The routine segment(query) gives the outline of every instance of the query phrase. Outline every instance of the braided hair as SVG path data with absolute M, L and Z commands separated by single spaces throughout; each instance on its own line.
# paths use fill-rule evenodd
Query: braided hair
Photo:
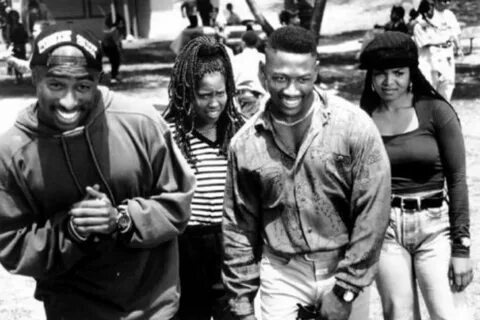
M 189 163 L 195 165 L 196 159 L 192 156 L 188 136 L 195 128 L 196 115 L 194 106 L 195 102 L 195 92 L 204 75 L 215 72 L 221 73 L 225 77 L 227 99 L 225 107 L 217 122 L 217 135 L 221 154 L 226 155 L 228 146 L 232 137 L 244 123 L 243 117 L 234 105 L 235 84 L 230 59 L 224 46 L 212 37 L 200 36 L 191 40 L 181 51 L 175 60 L 168 89 L 169 103 L 164 114 L 167 121 L 173 123 L 176 130 L 175 139 L 180 149 Z

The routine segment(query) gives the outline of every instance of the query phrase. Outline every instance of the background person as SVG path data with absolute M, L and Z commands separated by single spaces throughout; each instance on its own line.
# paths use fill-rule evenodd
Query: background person
M 259 44 L 260 40 L 258 36 L 255 31 L 250 30 L 243 33 L 241 38 L 242 40 L 241 45 L 242 51 L 234 56 L 232 62 L 234 72 L 235 80 L 237 83 L 239 78 L 245 79 L 249 79 L 253 81 L 259 81 L 260 63 L 265 63 L 265 55 L 258 51 L 257 47 Z
M 111 67 L 110 77 L 110 81 L 113 85 L 119 82 L 118 75 L 121 63 L 122 55 L 122 41 L 126 36 L 126 27 L 124 18 L 120 14 L 116 13 L 110 13 L 105 17 L 103 35 L 102 43 L 102 47 L 104 54 L 108 57 Z
M 47 320 L 65 319 L 72 320 L 99 319 L 172 319 L 178 307 L 178 258 L 177 237 L 187 224 L 195 181 L 191 170 L 175 144 L 167 125 L 154 108 L 112 92 L 98 84 L 102 68 L 102 59 L 100 41 L 86 31 L 59 27 L 49 27 L 36 38 L 31 64 L 32 74 L 38 100 L 20 113 L 14 125 L 0 137 L 0 263 L 11 273 L 33 277 L 36 281 L 35 297 L 43 302 Z
M 239 77 L 236 81 L 236 100 L 239 109 L 242 114 L 246 119 L 250 118 L 262 108 L 264 100 L 266 93 L 263 87 L 261 85 L 259 80 Z
M 425 77 L 440 94 L 448 101 L 450 101 L 455 85 L 455 59 L 454 54 L 457 49 L 460 55 L 462 52 L 459 43 L 460 27 L 454 13 L 448 9 L 451 2 L 450 0 L 422 0 L 418 10 L 421 16 L 414 28 L 414 39 L 419 49 L 419 66 Z
M 298 15 L 298 11 L 294 11 L 286 9 L 283 9 L 279 14 L 279 20 L 281 25 L 284 26 L 292 25 L 296 26 L 300 25 L 300 19 Z
M 397 32 L 387 32 L 377 36 L 365 49 L 361 57 L 361 67 L 367 70 L 364 89 L 361 99 L 361 107 L 369 113 L 376 124 L 383 138 L 392 167 L 392 206 L 389 225 L 380 257 L 377 287 L 380 294 L 385 320 L 419 319 L 419 303 L 415 286 L 419 286 L 431 319 L 456 319 L 452 291 L 463 291 L 472 280 L 472 264 L 470 258 L 469 210 L 466 177 L 464 142 L 458 118 L 451 105 L 438 93 L 431 86 L 418 68 L 418 54 L 415 44 L 408 35 Z M 445 181 L 447 186 L 447 195 L 443 192 Z
M 227 3 L 226 6 L 226 12 L 227 10 L 226 19 L 226 25 L 241 25 L 241 21 L 242 22 L 239 16 L 236 12 L 234 12 L 232 3 Z
M 202 21 L 202 26 L 207 27 L 207 26 L 211 26 L 211 21 L 212 13 L 214 9 L 214 6 L 212 5 L 210 0 L 197 0 L 197 7 L 200 17 Z
M 54 18 L 47 6 L 43 0 L 28 0 L 26 1 L 22 1 L 22 22 L 24 20 L 25 28 L 29 36 L 29 38 L 33 38 L 32 34 L 34 25 L 36 21 L 48 21 L 53 24 Z
M 379 25 L 375 25 L 376 28 L 382 28 L 386 31 L 397 31 L 401 32 L 408 33 L 408 29 L 406 24 L 405 23 L 404 18 L 405 14 L 405 10 L 402 5 L 394 5 L 391 10 L 390 17 L 390 21 L 388 22 L 383 26 Z
M 24 75 L 25 74 L 31 72 L 30 67 L 30 59 L 18 58 L 13 55 L 13 48 L 8 49 L 3 55 L 0 55 L 0 59 L 5 59 L 8 65 L 14 68 L 18 72 Z M 36 21 L 33 27 L 32 35 L 34 39 L 46 28 L 51 25 L 49 21 Z
M 28 42 L 28 35 L 23 25 L 20 21 L 20 16 L 18 12 L 13 9 L 10 13 L 11 18 L 9 32 L 9 39 L 11 43 L 11 56 L 16 59 L 22 60 L 26 61 L 26 45 Z M 14 67 L 15 81 L 19 85 L 23 79 L 23 73 L 18 69 Z
M 184 1 L 181 6 L 181 9 L 182 17 L 187 17 L 189 21 L 190 24 L 189 24 L 188 28 L 194 28 L 198 26 L 198 18 L 197 13 L 198 15 L 197 9 L 196 0 L 187 0 L 189 1 Z
M 373 280 L 377 260 L 387 225 L 390 196 L 390 169 L 383 145 L 375 125 L 363 111 L 347 103 L 331 107 L 326 96 L 315 89 L 314 84 L 318 71 L 316 35 L 296 25 L 276 29 L 268 38 L 265 64 L 262 68 L 262 77 L 270 97 L 264 109 L 251 118 L 232 140 L 230 145 L 223 222 L 223 234 L 225 253 L 223 271 L 225 283 L 231 297 L 230 304 L 232 312 L 240 319 L 254 319 L 253 299 L 259 289 L 262 319 L 275 320 L 296 319 L 299 304 L 313 306 L 319 319 L 368 319 L 368 292 L 367 288 Z
M 203 319 L 230 319 L 225 292 L 221 279 L 222 245 L 221 226 L 227 164 L 226 154 L 231 138 L 244 122 L 243 118 L 234 107 L 235 86 L 230 60 L 223 44 L 210 37 L 200 36 L 190 41 L 181 51 L 175 61 L 169 86 L 170 101 L 165 116 L 170 123 L 175 139 L 183 154 L 194 171 L 198 182 L 192 201 L 192 214 L 185 232 L 179 237 L 181 295 L 178 315 L 180 320 Z

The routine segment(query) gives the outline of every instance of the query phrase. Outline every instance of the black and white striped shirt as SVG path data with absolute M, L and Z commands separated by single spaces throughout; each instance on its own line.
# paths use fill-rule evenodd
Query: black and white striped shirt
M 219 144 L 210 141 L 194 130 L 193 133 L 188 135 L 191 148 L 191 156 L 196 159 L 195 165 L 191 165 L 194 171 L 196 177 L 197 183 L 192 202 L 192 214 L 188 225 L 214 225 L 222 223 L 223 206 L 227 165 L 227 160 L 226 156 L 221 154 Z M 174 135 L 175 133 L 175 128 L 173 124 L 169 124 Z

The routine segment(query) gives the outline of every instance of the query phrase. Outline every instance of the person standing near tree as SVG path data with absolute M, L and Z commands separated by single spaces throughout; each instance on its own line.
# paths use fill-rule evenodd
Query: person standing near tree
M 314 84 L 318 71 L 316 34 L 297 26 L 286 26 L 273 31 L 267 42 L 265 63 L 262 67 L 262 78 L 270 97 L 264 109 L 252 117 L 232 139 L 228 155 L 228 167 L 223 220 L 224 260 L 223 271 L 225 284 L 229 292 L 231 312 L 239 319 L 254 319 L 253 299 L 259 289 L 262 319 L 273 320 L 295 319 L 299 311 L 298 304 L 311 306 L 317 318 L 331 320 L 368 319 L 368 287 L 373 280 L 384 234 L 387 227 L 390 204 L 390 167 L 382 141 L 373 121 L 359 108 L 347 103 L 330 106 L 326 95 L 316 90 Z
M 177 237 L 184 229 L 190 216 L 190 205 L 195 185 L 194 175 L 175 143 L 167 124 L 154 108 L 132 99 L 116 94 L 104 87 L 98 87 L 102 68 L 102 57 L 100 43 L 92 34 L 81 29 L 53 26 L 43 31 L 35 40 L 31 62 L 32 76 L 36 88 L 37 100 L 19 114 L 14 126 L 0 136 L 0 263 L 11 273 L 33 277 L 36 281 L 35 297 L 43 302 L 47 320 L 69 319 L 74 320 L 94 319 L 99 320 L 171 319 L 175 316 L 179 302 Z

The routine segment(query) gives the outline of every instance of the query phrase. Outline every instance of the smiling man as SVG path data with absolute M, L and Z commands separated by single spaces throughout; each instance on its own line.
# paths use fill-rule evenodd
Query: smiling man
M 223 224 L 225 253 L 224 268 L 224 280 L 231 295 L 230 304 L 237 319 L 255 319 L 252 301 L 259 289 L 262 319 L 275 320 L 313 319 L 339 320 L 368 318 L 368 287 L 373 280 L 375 268 L 389 218 L 390 196 L 390 167 L 380 136 L 374 124 L 365 112 L 349 104 L 331 106 L 325 94 L 315 90 L 314 83 L 318 70 L 315 34 L 302 28 L 289 26 L 275 30 L 269 38 L 266 49 L 266 61 L 262 68 L 263 80 L 270 97 L 263 111 L 252 117 L 232 140 L 230 147 Z M 303 312 L 311 311 L 308 319 Z
M 13 127 L 0 137 L 0 263 L 12 273 L 34 277 L 37 283 L 35 297 L 44 302 L 47 320 L 122 319 L 169 319 L 174 318 L 179 302 L 177 236 L 184 230 L 190 215 L 190 204 L 195 182 L 192 172 L 173 140 L 167 125 L 154 108 L 118 95 L 98 85 L 102 70 L 102 58 L 99 41 L 85 31 L 51 26 L 37 37 L 30 64 L 38 100 L 20 113 Z

